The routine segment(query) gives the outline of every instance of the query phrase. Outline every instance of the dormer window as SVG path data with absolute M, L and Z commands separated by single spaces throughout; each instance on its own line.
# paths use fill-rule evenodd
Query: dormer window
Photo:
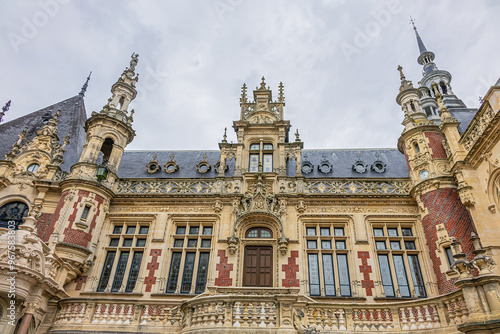
M 30 164 L 27 168 L 27 171 L 34 173 L 39 169 L 39 164 L 35 163 Z
M 267 173 L 273 171 L 273 144 L 269 143 L 252 143 L 249 148 L 249 172 L 259 172 L 259 166 L 262 160 L 262 171 Z

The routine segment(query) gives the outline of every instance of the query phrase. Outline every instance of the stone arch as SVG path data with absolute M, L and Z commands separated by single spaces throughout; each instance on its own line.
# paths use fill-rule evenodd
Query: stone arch
M 257 227 L 264 227 L 270 229 L 272 233 L 272 238 L 269 240 L 275 240 L 283 234 L 283 226 L 281 221 L 276 217 L 268 213 L 262 212 L 257 213 L 249 213 L 240 217 L 236 222 L 235 227 L 235 235 L 239 238 L 245 238 L 246 233 L 250 228 Z
M 490 204 L 495 204 L 497 210 L 499 209 L 500 201 L 500 168 L 495 168 L 492 172 L 488 181 L 488 187 L 487 185 L 489 200 L 490 200 Z

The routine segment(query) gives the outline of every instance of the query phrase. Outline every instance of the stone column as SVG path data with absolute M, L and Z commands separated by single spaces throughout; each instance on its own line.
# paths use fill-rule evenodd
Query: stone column
M 17 331 L 17 334 L 27 334 L 29 327 L 30 324 L 33 317 L 33 313 L 25 313 L 22 318 L 20 325 Z

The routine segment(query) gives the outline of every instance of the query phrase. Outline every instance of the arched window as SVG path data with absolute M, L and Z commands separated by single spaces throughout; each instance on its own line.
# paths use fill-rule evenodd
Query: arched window
M 122 106 L 123 106 L 125 99 L 123 95 L 119 100 L 119 109 L 122 110 Z
M 414 148 L 416 154 L 420 152 L 420 149 L 418 143 L 414 142 L 413 144 Z
M 8 228 L 8 227 L 13 224 L 8 222 L 14 222 L 15 230 L 23 222 L 23 218 L 27 215 L 28 211 L 28 207 L 24 202 L 14 201 L 16 202 L 11 202 L 3 205 L 0 209 L 0 227 Z
M 443 93 L 444 94 L 448 94 L 447 92 L 447 88 L 445 83 L 442 81 L 441 80 L 440 84 L 439 84 Z
M 100 150 L 103 154 L 103 162 L 104 160 L 108 161 L 110 157 L 111 153 L 113 149 L 114 141 L 110 138 L 106 138 L 103 143 Z
M 272 238 L 272 233 L 270 229 L 262 227 L 257 227 L 247 230 L 246 237 L 249 238 Z

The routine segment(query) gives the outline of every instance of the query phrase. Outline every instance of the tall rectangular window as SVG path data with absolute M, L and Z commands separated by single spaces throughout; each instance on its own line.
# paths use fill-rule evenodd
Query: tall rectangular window
M 143 252 L 141 251 L 135 251 L 133 257 L 129 275 L 126 288 L 125 287 L 125 292 L 132 292 L 134 289 L 139 275 L 141 263 L 142 262 Z
M 384 254 L 379 254 L 378 257 L 380 270 L 381 272 L 382 283 L 384 290 L 384 292 L 387 297 L 395 297 L 395 293 L 394 288 L 392 282 L 392 277 L 389 262 L 388 256 Z
M 194 265 L 196 254 L 197 253 L 186 253 L 186 255 L 183 273 L 181 288 L 180 292 L 183 293 L 189 293 L 191 289 L 192 279 L 193 277 Z
M 410 271 L 412 276 L 412 278 L 414 285 L 414 289 L 417 296 L 418 297 L 425 298 L 426 294 L 424 282 L 421 272 L 419 261 L 417 255 L 408 255 L 408 259 L 410 267 Z
M 323 262 L 323 271 L 324 277 L 325 291 L 325 295 L 328 296 L 335 296 L 336 293 L 335 288 L 335 282 L 333 265 L 333 261 L 332 254 L 323 254 L 322 258 Z
M 104 266 L 98 286 L 97 290 L 98 292 L 105 291 L 109 281 L 114 261 L 116 255 L 116 251 L 108 251 L 104 264 Z
M 91 207 L 87 205 L 86 205 L 83 210 L 81 216 L 81 220 L 86 220 L 90 211 Z
M 393 257 L 394 266 L 398 285 L 399 289 L 399 291 L 402 297 L 411 297 L 408 281 L 402 255 L 398 255 L 394 254 Z
M 176 288 L 180 270 L 180 264 L 182 256 L 182 253 L 178 252 L 173 252 L 171 262 L 166 292 L 168 292 L 172 293 L 176 291 Z
M 200 253 L 199 259 L 198 270 L 196 286 L 195 291 L 196 294 L 204 292 L 205 290 L 207 279 L 208 268 L 209 258 L 209 253 Z
M 313 296 L 319 296 L 321 295 L 320 290 L 319 267 L 318 260 L 318 255 L 315 253 L 310 253 L 312 254 L 308 254 L 309 272 L 309 277 L 310 295 Z
M 258 172 L 259 162 L 259 154 L 257 154 L 253 153 L 249 155 L 249 172 Z
M 448 247 L 444 248 L 448 262 L 450 267 L 455 264 L 455 260 L 453 256 L 453 251 L 452 253 L 451 247 Z
M 339 274 L 340 292 L 341 296 L 351 296 L 350 280 L 349 275 L 349 270 L 348 263 L 347 254 L 337 254 L 337 258 Z
M 120 255 L 113 283 L 111 290 L 111 292 L 118 292 L 120 289 L 122 285 L 123 279 L 125 275 L 125 271 L 126 269 L 129 256 L 130 253 L 128 251 L 124 252 L 122 251 Z
M 263 172 L 272 172 L 273 170 L 273 154 L 271 153 L 264 153 L 263 156 Z

